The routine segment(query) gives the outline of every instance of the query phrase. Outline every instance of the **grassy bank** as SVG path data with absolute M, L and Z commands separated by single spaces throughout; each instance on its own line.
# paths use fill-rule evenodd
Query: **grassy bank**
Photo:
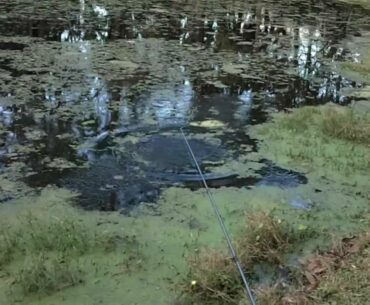
M 368 225 L 370 194 L 368 188 L 370 181 L 370 114 L 356 107 L 342 107 L 330 104 L 318 107 L 305 107 L 288 112 L 274 115 L 271 121 L 263 125 L 254 127 L 251 133 L 260 140 L 260 155 L 284 166 L 305 172 L 314 191 L 325 194 L 327 198 L 311 217 L 312 221 L 311 225 L 315 223 L 325 209 L 332 209 L 326 216 L 327 221 L 331 222 L 331 216 L 337 215 L 338 231 L 330 231 L 326 238 L 332 248 L 324 250 L 321 244 L 317 250 L 319 254 L 313 258 L 308 255 L 298 269 L 298 276 L 294 276 L 287 287 L 279 283 L 257 290 L 262 304 L 367 304 L 367 288 L 370 283 L 368 275 L 370 258 L 368 249 L 369 243 L 368 232 Z M 339 195 L 334 205 L 329 202 L 333 192 Z M 363 223 L 362 228 L 353 226 L 340 230 L 350 223 Z M 339 241 L 333 244 L 328 235 L 335 236 L 334 240 Z M 360 209 L 355 214 L 356 207 Z
M 338 239 L 331 249 L 327 251 L 321 251 L 301 260 L 299 264 L 293 267 L 286 264 L 281 258 L 284 252 L 293 247 L 295 236 L 288 230 L 288 226 L 272 216 L 259 214 L 255 215 L 259 222 L 248 222 L 236 243 L 239 252 L 246 254 L 255 259 L 245 261 L 242 254 L 241 259 L 242 266 L 247 270 L 251 267 L 250 263 L 256 264 L 267 263 L 276 271 L 274 280 L 260 284 L 254 284 L 253 288 L 258 304 L 265 305 L 319 305 L 329 304 L 352 305 L 368 304 L 368 289 L 370 282 L 370 231 L 348 238 Z M 231 257 L 227 253 L 213 249 L 203 249 L 196 255 L 190 258 L 190 270 L 187 279 L 182 286 L 183 294 L 180 304 L 236 304 L 248 304 L 237 272 Z M 250 280 L 254 278 L 253 274 L 249 273 Z M 243 241 L 248 240 L 247 248 Z M 278 245 L 274 241 L 279 241 Z
M 255 127 L 252 134 L 262 140 L 260 146 L 261 154 L 283 165 L 301 170 L 318 178 L 331 180 L 342 184 L 364 185 L 368 182 L 369 177 L 368 172 L 370 165 L 369 139 L 370 123 L 370 115 L 365 112 L 357 111 L 353 108 L 346 108 L 331 104 L 318 107 L 306 107 L 296 110 L 291 113 L 281 113 L 274 116 L 272 122 Z

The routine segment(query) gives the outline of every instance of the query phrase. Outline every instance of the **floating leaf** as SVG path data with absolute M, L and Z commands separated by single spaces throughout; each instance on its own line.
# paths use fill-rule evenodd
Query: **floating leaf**
M 200 121 L 192 122 L 191 121 L 190 126 L 198 127 L 209 128 L 219 128 L 224 127 L 224 123 L 220 122 L 222 121 L 214 120 L 204 120 L 206 121 Z

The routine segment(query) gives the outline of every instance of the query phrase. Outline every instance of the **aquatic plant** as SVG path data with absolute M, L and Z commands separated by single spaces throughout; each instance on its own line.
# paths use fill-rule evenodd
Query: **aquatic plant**
M 19 288 L 21 293 L 26 295 L 34 293 L 49 294 L 67 287 L 75 285 L 82 281 L 82 273 L 78 268 L 77 262 L 72 260 L 68 257 L 62 256 L 55 257 L 43 252 L 36 255 L 34 255 L 26 259 L 23 266 L 16 272 L 14 284 L 16 288 Z
M 16 237 L 12 234 L 14 233 L 9 233 L 5 227 L 1 225 L 0 232 L 0 267 L 4 264 L 5 264 L 12 260 L 12 257 L 14 253 L 16 245 L 17 245 L 16 241 Z
M 85 254 L 96 242 L 94 235 L 89 232 L 86 228 L 74 219 L 70 219 L 63 217 L 59 218 L 55 217 L 48 219 L 41 218 L 31 213 L 29 213 L 21 219 L 21 223 L 23 223 L 24 229 L 20 238 L 19 245 L 23 251 L 31 251 L 36 253 L 42 251 L 73 252 L 77 254 Z
M 348 174 L 359 173 L 364 174 L 370 166 L 370 156 L 367 144 L 370 140 L 367 135 L 370 129 L 370 116 L 353 109 L 330 104 L 317 107 L 305 107 L 295 110 L 291 113 L 278 114 L 273 117 L 273 121 L 253 128 L 252 134 L 261 140 L 260 145 L 260 154 L 286 166 L 292 166 L 301 170 L 314 169 L 322 175 L 336 175 L 340 174 L 344 179 L 348 179 Z
M 196 304 L 237 304 L 237 301 L 240 297 L 240 293 L 241 287 L 240 280 L 233 261 L 231 257 L 219 250 L 211 249 L 204 249 L 194 256 L 189 258 L 189 275 L 186 280 L 182 285 L 183 292 L 191 297 L 192 302 Z
M 239 234 L 237 241 L 237 246 L 240 258 L 244 266 L 251 266 L 256 263 L 262 262 L 277 263 L 282 262 L 282 254 L 289 247 L 290 243 L 293 239 L 290 233 L 291 233 L 281 220 L 276 218 L 269 214 L 261 212 L 257 213 L 247 214 L 246 219 L 246 224 L 242 231 Z
M 84 277 L 94 262 L 93 257 L 101 255 L 110 255 L 116 253 L 122 260 L 133 255 L 139 257 L 139 247 L 135 236 L 126 234 L 122 231 L 112 230 L 103 230 L 80 213 L 66 202 L 58 201 L 63 192 L 59 193 L 55 190 L 51 189 L 43 192 L 41 196 L 35 202 L 32 209 L 27 205 L 18 215 L 1 221 L 0 242 L 0 269 L 8 274 L 11 278 L 8 294 L 22 297 L 32 294 L 50 294 L 54 292 L 77 284 L 83 281 Z M 58 202 L 58 206 L 53 206 L 53 199 Z M 92 256 L 87 261 L 86 256 Z
M 197 304 L 239 304 L 243 292 L 240 277 L 235 267 L 234 261 L 231 257 L 220 250 L 212 249 L 204 249 L 195 255 L 189 258 L 189 274 L 185 281 L 181 286 L 184 293 L 188 296 Z M 243 266 L 249 270 L 257 263 L 280 263 L 282 260 L 282 254 L 287 248 L 290 242 L 289 231 L 285 228 L 280 220 L 275 218 L 271 214 L 263 213 L 250 214 L 246 218 L 246 224 L 240 233 L 236 243 L 239 257 Z

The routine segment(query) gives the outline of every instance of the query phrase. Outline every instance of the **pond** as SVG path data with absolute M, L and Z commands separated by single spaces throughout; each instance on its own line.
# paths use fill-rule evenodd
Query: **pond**
M 174 187 L 201 193 L 201 182 L 179 130 L 184 130 L 210 186 L 226 192 L 237 189 L 242 193 L 255 188 L 270 186 L 280 189 L 293 189 L 308 182 L 306 174 L 282 167 L 259 156 L 257 141 L 249 136 L 247 131 L 252 126 L 266 122 L 270 114 L 306 105 L 318 105 L 331 102 L 345 106 L 358 98 L 347 89 L 361 88 L 364 84 L 340 74 L 337 66 L 344 62 L 359 62 L 362 56 L 358 49 L 342 42 L 358 37 L 370 29 L 369 12 L 361 7 L 334 1 L 205 1 L 201 0 L 173 1 L 150 0 L 140 1 L 88 0 L 70 1 L 0 1 L 0 147 L 1 203 L 11 204 L 13 200 L 39 194 L 45 187 L 52 185 L 78 192 L 77 204 L 87 210 L 120 211 L 120 217 L 146 217 L 145 203 L 157 217 L 167 217 L 154 206 L 161 204 L 161 198 Z M 132 304 L 140 302 L 133 297 Z

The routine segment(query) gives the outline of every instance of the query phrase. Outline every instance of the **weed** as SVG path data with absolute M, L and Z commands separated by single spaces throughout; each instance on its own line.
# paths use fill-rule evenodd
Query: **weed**
M 329 136 L 340 139 L 352 142 L 361 143 L 370 143 L 370 118 L 365 114 L 360 114 L 349 108 L 330 107 L 323 110 L 322 114 L 322 118 L 321 127 L 324 133 Z
M 4 227 L 3 225 L 0 229 L 0 267 L 5 264 L 10 262 L 16 249 L 17 245 L 16 240 L 16 236 L 10 232 L 8 232 L 8 228 Z
M 74 252 L 78 254 L 83 254 L 88 251 L 94 241 L 91 237 L 88 230 L 81 225 L 76 220 L 64 218 L 59 218 L 55 217 L 51 219 L 46 220 L 40 217 L 37 217 L 30 213 L 24 218 L 27 229 L 24 236 L 24 243 L 29 251 L 30 250 L 36 253 L 42 251 Z
M 314 169 L 324 176 L 338 174 L 344 179 L 348 179 L 348 175 L 356 172 L 362 173 L 370 168 L 370 157 L 368 147 L 370 140 L 370 115 L 354 109 L 329 104 L 317 107 L 304 107 L 287 114 L 276 114 L 273 121 L 253 128 L 252 133 L 261 140 L 260 145 L 260 153 L 276 162 L 289 167 L 293 165 L 301 169 L 310 170 Z
M 16 273 L 14 285 L 20 289 L 22 294 L 26 295 L 36 293 L 49 294 L 67 287 L 75 285 L 81 281 L 81 273 L 73 262 L 67 258 L 63 257 L 51 257 L 44 253 L 32 257 L 25 262 L 23 267 Z
M 195 256 L 189 259 L 189 265 L 190 269 L 188 277 L 182 288 L 183 288 L 184 293 L 190 295 L 193 302 L 201 304 L 237 304 L 237 300 L 239 299 L 241 287 L 239 277 L 234 264 L 230 257 L 218 250 L 206 249 L 208 250 L 203 250 Z
M 287 228 L 283 224 L 281 220 L 277 219 L 266 213 L 254 213 L 246 216 L 246 224 L 239 237 L 237 240 L 237 245 L 239 256 L 244 266 L 250 266 L 256 263 L 263 262 L 276 263 L 280 263 L 282 259 L 281 256 L 283 252 L 287 249 L 290 243 L 290 235 Z
M 239 304 L 243 292 L 239 276 L 232 258 L 218 250 L 210 249 L 204 249 L 195 256 L 189 258 L 189 275 L 182 287 L 185 294 L 200 304 Z M 253 264 L 265 262 L 274 263 L 280 263 L 282 260 L 281 255 L 286 250 L 289 245 L 289 234 L 280 220 L 276 219 L 269 214 L 263 213 L 250 214 L 246 218 L 246 225 L 236 242 L 239 257 L 244 268 L 250 269 Z
M 118 250 L 119 246 L 130 255 L 132 249 L 139 253 L 139 246 L 136 238 L 125 234 L 115 233 L 108 231 L 99 231 L 73 215 L 63 215 L 59 217 L 44 217 L 30 212 L 21 216 L 10 225 L 4 224 L 0 234 L 0 264 L 8 266 L 14 276 L 14 285 L 10 287 L 11 294 L 25 296 L 29 294 L 48 294 L 80 283 L 84 273 L 77 268 L 77 263 L 81 256 L 89 254 L 93 251 L 112 252 Z M 12 293 L 13 287 L 19 289 L 17 294 Z M 24 265 L 19 264 L 18 260 L 25 260 Z

